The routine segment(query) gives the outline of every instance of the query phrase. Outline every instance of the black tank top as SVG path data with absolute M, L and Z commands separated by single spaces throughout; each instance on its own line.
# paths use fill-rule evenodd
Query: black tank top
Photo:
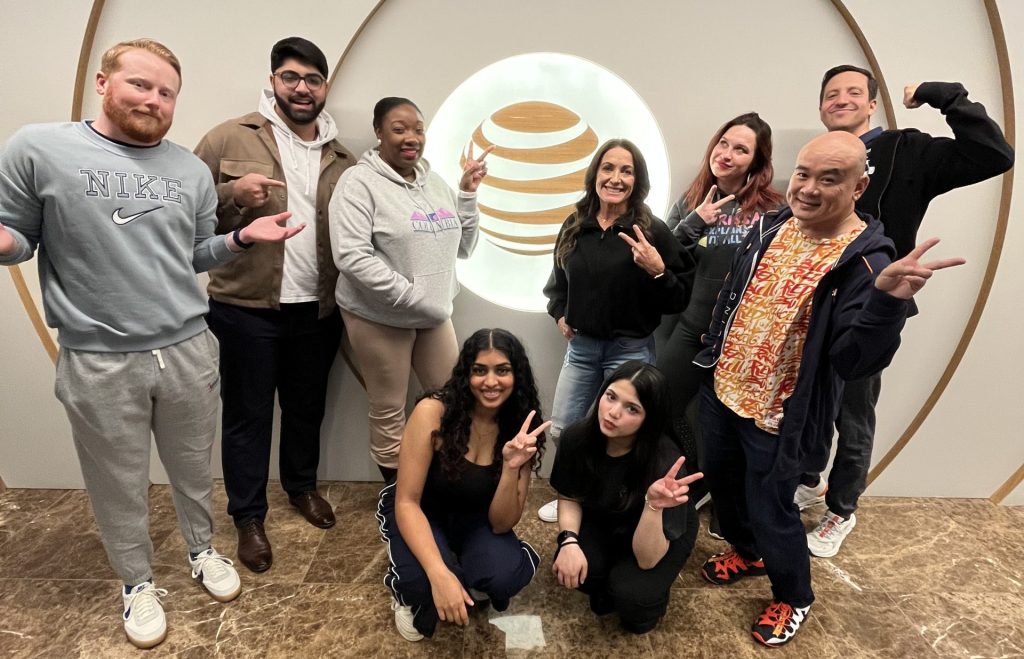
M 443 514 L 455 512 L 469 513 L 474 512 L 487 512 L 497 489 L 498 479 L 491 465 L 483 466 L 471 462 L 463 456 L 458 464 L 457 472 L 454 477 L 449 477 L 443 472 L 439 453 L 435 452 L 428 471 L 421 500 L 421 507 L 426 514 L 437 513 Z

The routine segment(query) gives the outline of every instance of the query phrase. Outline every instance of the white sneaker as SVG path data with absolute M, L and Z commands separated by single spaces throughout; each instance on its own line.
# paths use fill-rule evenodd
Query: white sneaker
M 538 509 L 538 516 L 542 521 L 552 523 L 558 521 L 558 503 L 557 499 L 545 504 Z
M 414 618 L 411 606 L 402 606 L 398 601 L 393 599 L 392 606 L 394 613 L 396 627 L 400 635 L 406 640 L 412 642 L 421 641 L 424 637 L 415 627 L 413 622 Z
M 124 629 L 129 640 L 132 644 L 141 649 L 151 648 L 162 642 L 166 638 L 167 628 L 165 615 L 160 599 L 168 594 L 167 590 L 156 587 L 150 580 L 134 587 L 128 594 L 124 594 L 124 587 L 121 588 L 124 609 L 123 618 Z
M 228 602 L 236 598 L 241 593 L 241 585 L 240 580 L 231 560 L 218 554 L 212 547 L 198 554 L 194 560 L 189 557 L 193 579 L 199 579 L 206 590 L 214 599 L 220 602 Z
M 828 488 L 826 480 L 822 479 L 816 486 L 811 487 L 801 484 L 798 485 L 794 497 L 794 501 L 801 511 L 813 505 L 823 502 Z
M 808 549 L 814 556 L 826 558 L 836 556 L 843 542 L 856 525 L 856 517 L 853 513 L 848 521 L 842 517 L 831 512 L 827 511 L 813 531 L 807 534 Z

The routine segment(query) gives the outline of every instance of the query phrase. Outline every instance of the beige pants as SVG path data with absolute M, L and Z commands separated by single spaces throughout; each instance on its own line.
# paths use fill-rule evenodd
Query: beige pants
M 440 387 L 447 381 L 458 357 L 458 346 L 451 319 L 432 329 L 408 329 L 381 325 L 342 310 L 342 315 L 346 332 L 352 347 L 356 364 L 365 382 L 369 405 L 368 415 L 371 458 L 380 466 L 393 468 L 397 467 L 400 442 L 406 419 L 405 412 L 411 371 L 414 371 L 422 387 L 426 390 Z

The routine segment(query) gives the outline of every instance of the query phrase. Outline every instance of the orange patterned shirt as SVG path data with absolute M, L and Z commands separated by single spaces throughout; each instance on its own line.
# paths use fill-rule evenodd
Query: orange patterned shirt
M 792 394 L 795 387 L 810 319 L 813 292 L 820 280 L 837 262 L 848 244 L 865 228 L 864 224 L 841 237 L 830 239 L 813 239 L 803 235 L 794 218 L 785 222 L 763 256 L 743 296 L 723 345 L 715 373 L 715 390 L 719 399 L 739 416 L 753 420 L 760 429 L 777 434 L 783 418 L 783 402 Z

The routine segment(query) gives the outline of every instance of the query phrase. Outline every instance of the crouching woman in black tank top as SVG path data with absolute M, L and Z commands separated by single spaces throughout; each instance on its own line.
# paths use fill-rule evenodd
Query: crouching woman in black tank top
M 558 543 L 553 568 L 559 584 L 589 594 L 591 610 L 600 615 L 616 612 L 624 629 L 637 634 L 651 631 L 667 611 L 671 586 L 694 546 L 698 517 L 688 497 L 689 484 L 703 476 L 700 472 L 686 477 L 678 448 L 664 434 L 668 411 L 668 393 L 664 375 L 654 367 L 639 361 L 630 361 L 617 368 L 602 385 L 597 400 L 585 418 L 563 431 L 549 481 L 558 494 Z
M 393 593 L 396 628 L 405 640 L 416 641 L 433 635 L 438 619 L 465 626 L 468 610 L 489 600 L 498 611 L 506 609 L 512 597 L 530 583 L 540 559 L 535 551 L 511 531 L 521 518 L 533 468 L 538 468 L 549 422 L 541 423 L 536 383 L 522 344 L 513 335 L 502 329 L 483 329 L 473 334 L 464 344 L 451 377 L 441 389 L 424 395 L 413 409 L 402 438 L 397 481 L 382 490 L 378 511 L 383 539 L 389 546 L 390 566 L 384 580 Z

